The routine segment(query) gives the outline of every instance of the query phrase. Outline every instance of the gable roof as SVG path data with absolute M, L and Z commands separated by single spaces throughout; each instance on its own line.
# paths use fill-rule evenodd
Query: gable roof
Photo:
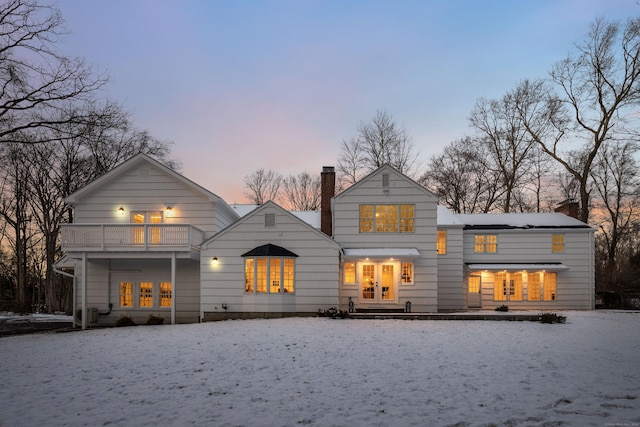
M 345 190 L 338 194 L 333 197 L 338 198 L 348 194 L 368 181 L 381 174 L 386 173 L 392 172 L 417 188 L 432 198 L 437 199 L 437 196 L 425 187 L 415 181 L 397 169 L 392 166 L 388 164 L 385 164 L 374 170 L 367 175 L 363 177 L 358 181 Z
M 286 210 L 273 201 L 270 200 L 249 212 L 233 223 L 203 242 L 201 248 L 206 249 L 209 243 L 232 231 L 240 225 L 257 215 L 261 215 L 264 210 L 271 208 L 275 209 L 279 214 L 287 216 L 307 228 L 314 233 L 320 238 L 327 240 L 336 246 L 337 249 L 342 247 L 332 238 L 313 226 L 303 219 L 293 213 Z
M 210 201 L 215 202 L 217 206 L 222 206 L 235 216 L 239 215 L 220 197 L 173 170 L 147 154 L 140 153 L 124 161 L 112 169 L 85 186 L 65 198 L 64 202 L 71 205 L 78 203 L 85 197 L 106 185 L 124 172 L 134 168 L 137 168 L 146 163 L 159 169 L 204 196 Z

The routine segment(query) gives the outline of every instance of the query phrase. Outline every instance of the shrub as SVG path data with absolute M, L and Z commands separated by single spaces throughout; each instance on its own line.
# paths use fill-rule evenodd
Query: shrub
M 549 312 L 543 312 L 540 316 L 540 322 L 543 323 L 550 323 L 548 324 L 557 323 L 565 323 L 566 321 L 566 316 L 562 316 L 555 313 Z
M 509 310 L 508 306 L 504 305 L 501 305 L 495 309 L 495 311 L 504 312 L 508 312 Z
M 122 315 L 116 320 L 115 325 L 116 327 L 137 326 L 137 325 L 130 316 L 124 315 Z
M 148 318 L 145 323 L 145 325 L 162 325 L 164 322 L 164 318 L 153 315 L 154 314 L 149 314 Z
M 326 310 L 318 310 L 318 316 L 321 317 L 326 317 L 334 319 L 339 319 L 337 318 L 343 319 L 347 317 L 348 317 L 348 311 L 339 310 L 334 307 L 332 307 Z

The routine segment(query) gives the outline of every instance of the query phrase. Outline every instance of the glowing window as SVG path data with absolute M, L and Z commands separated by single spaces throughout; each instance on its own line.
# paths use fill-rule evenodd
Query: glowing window
M 373 232 L 373 228 L 374 218 L 373 214 L 374 210 L 373 209 L 373 205 L 360 205 L 360 232 Z
M 541 297 L 541 292 L 542 286 L 541 275 L 542 273 L 536 272 L 534 273 L 529 273 L 527 280 L 527 299 L 530 301 L 540 301 Z
M 344 266 L 344 283 L 352 284 L 355 283 L 356 279 L 356 266 L 355 262 L 346 262 Z
M 292 258 L 278 257 L 259 257 L 255 258 L 245 258 L 245 292 L 250 293 L 270 293 L 274 294 L 281 293 L 294 293 L 295 279 L 295 260 Z
M 408 262 L 402 262 L 401 265 L 401 279 L 403 284 L 408 284 L 413 283 L 413 264 Z
M 284 287 L 283 291 L 286 293 L 294 293 L 295 269 L 295 263 L 294 259 L 290 258 L 284 258 L 283 263 L 284 261 L 284 270 L 283 275 Z
M 140 282 L 139 287 L 140 291 L 139 298 L 139 307 L 153 307 L 153 282 Z
M 256 289 L 258 293 L 267 293 L 267 258 L 258 258 L 256 261 L 257 270 L 256 268 Z
M 553 235 L 552 236 L 552 253 L 561 253 L 565 252 L 565 236 L 562 234 L 555 234 Z
M 160 307 L 172 307 L 172 282 L 160 282 L 159 286 L 160 288 Z
M 367 233 L 372 232 L 381 233 L 414 232 L 415 205 L 360 205 L 359 229 L 361 233 Z
M 280 293 L 281 275 L 281 258 L 270 258 L 270 267 L 269 271 L 270 281 L 270 288 L 269 293 Z
M 120 307 L 133 307 L 133 282 L 120 282 Z
M 253 258 L 246 258 L 245 261 L 245 292 L 253 293 L 255 288 L 255 266 Z
M 475 235 L 474 238 L 475 239 L 474 244 L 474 252 L 479 253 L 485 253 L 483 252 L 492 253 L 497 253 L 497 235 Z
M 438 230 L 437 235 L 437 254 L 439 255 L 443 255 L 447 253 L 447 235 L 446 230 Z
M 543 297 L 544 301 L 556 301 L 556 273 L 544 273 L 543 292 Z

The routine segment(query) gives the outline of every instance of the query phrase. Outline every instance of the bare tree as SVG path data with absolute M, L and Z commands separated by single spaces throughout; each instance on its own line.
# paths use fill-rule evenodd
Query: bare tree
M 601 242 L 601 246 L 603 250 L 599 284 L 603 290 L 615 290 L 620 284 L 621 263 L 625 263 L 631 256 L 636 242 L 633 238 L 640 223 L 640 176 L 636 159 L 636 155 L 639 150 L 637 143 L 630 141 L 626 141 L 605 146 L 596 156 L 591 173 L 595 190 L 599 197 L 595 200 L 594 221 L 600 232 L 597 237 Z M 619 251 L 624 248 L 624 256 L 620 256 Z
M 518 91 L 511 91 L 498 100 L 492 100 L 482 99 L 478 100 L 469 118 L 472 125 L 480 134 L 479 141 L 486 146 L 490 159 L 491 165 L 498 174 L 503 189 L 501 199 L 502 211 L 509 213 L 518 205 L 522 208 L 523 196 L 522 192 L 529 176 L 529 172 L 533 165 L 535 143 L 530 138 L 522 124 L 516 107 Z
M 341 153 L 337 163 L 337 171 L 342 184 L 349 185 L 354 183 L 366 174 L 385 164 L 389 164 L 410 177 L 415 178 L 421 173 L 419 155 L 416 151 L 411 138 L 405 129 L 400 126 L 388 112 L 379 110 L 370 123 L 361 123 L 357 130 L 357 136 L 342 142 Z
M 266 171 L 262 168 L 244 177 L 244 181 L 246 189 L 244 193 L 245 197 L 252 203 L 260 205 L 270 200 L 277 201 L 279 195 L 280 187 L 282 183 L 282 176 L 274 171 Z
M 312 176 L 307 172 L 303 172 L 296 176 L 292 175 L 286 178 L 282 181 L 283 193 L 281 196 L 283 206 L 291 210 L 302 211 L 315 210 L 319 210 L 320 206 L 321 182 L 319 174 Z
M 624 26 L 619 22 L 607 22 L 600 18 L 593 23 L 585 40 L 577 46 L 577 53 L 555 64 L 550 74 L 550 82 L 523 82 L 517 89 L 522 101 L 518 106 L 522 121 L 529 134 L 548 154 L 565 168 L 579 182 L 580 219 L 587 223 L 589 219 L 589 183 L 591 170 L 597 154 L 603 146 L 616 139 L 623 140 L 637 133 L 636 111 L 640 100 L 640 18 L 628 19 Z M 577 165 L 571 165 L 568 150 L 577 150 L 585 153 L 584 160 Z
M 97 74 L 80 59 L 66 57 L 57 50 L 56 44 L 62 33 L 62 18 L 59 10 L 52 6 L 38 4 L 36 0 L 8 0 L 0 5 L 0 143 L 9 143 L 48 142 L 44 140 L 33 141 L 22 137 L 24 131 L 46 128 L 62 124 L 61 120 L 79 123 L 87 118 L 81 115 L 55 115 L 67 104 L 86 100 L 108 80 L 104 77 Z
M 502 188 L 496 172 L 488 167 L 488 155 L 484 145 L 469 137 L 450 143 L 442 154 L 432 157 L 429 162 L 427 171 L 418 181 L 437 195 L 444 204 L 456 213 L 484 213 L 494 210 L 496 202 L 502 193 Z

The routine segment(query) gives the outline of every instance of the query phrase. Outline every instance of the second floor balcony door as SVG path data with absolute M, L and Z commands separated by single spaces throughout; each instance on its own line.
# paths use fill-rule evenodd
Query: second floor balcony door
M 145 226 L 147 224 L 159 224 L 163 223 L 163 219 L 162 212 L 133 212 L 132 215 L 133 216 L 132 221 L 135 224 L 143 224 L 143 226 L 137 227 L 134 227 L 134 244 L 138 245 L 151 244 L 156 244 L 160 243 L 161 235 L 161 231 L 159 227 Z

